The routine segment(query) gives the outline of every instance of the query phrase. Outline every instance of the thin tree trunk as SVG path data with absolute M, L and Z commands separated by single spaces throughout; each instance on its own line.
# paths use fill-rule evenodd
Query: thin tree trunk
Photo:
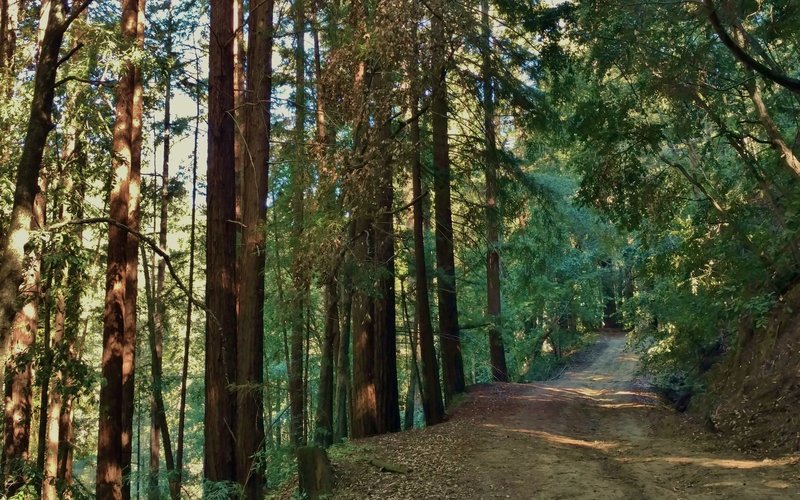
M 45 467 L 45 456 L 47 448 L 48 408 L 50 397 L 50 382 L 53 366 L 53 348 L 51 344 L 52 334 L 51 324 L 53 293 L 53 277 L 56 272 L 51 266 L 45 270 L 47 281 L 41 299 L 44 300 L 44 316 L 42 349 L 44 350 L 43 363 L 39 366 L 38 375 L 40 391 L 39 410 L 39 421 L 37 437 L 36 469 L 43 472 L 42 479 L 38 486 L 43 490 L 48 479 L 44 473 Z M 52 475 L 53 482 L 56 477 Z M 61 210 L 63 216 L 63 204 Z
M 336 415 L 334 433 L 334 442 L 340 442 L 349 435 L 350 407 L 351 400 L 350 393 L 350 352 L 351 332 L 352 290 L 351 281 L 352 263 L 348 257 L 345 264 L 341 289 L 343 298 L 341 309 L 343 318 L 336 358 Z M 354 224 L 348 224 L 348 241 L 352 241 L 354 236 Z
M 164 292 L 166 263 L 162 257 L 158 262 L 156 275 L 155 292 L 148 302 L 148 318 L 153 322 L 150 330 L 149 343 L 151 359 L 151 376 L 152 390 L 151 399 L 149 477 L 148 498 L 159 499 L 159 475 L 161 424 L 161 418 L 164 414 L 162 388 L 162 359 L 165 306 Z M 171 148 L 172 49 L 172 33 L 168 31 L 166 40 L 167 66 L 165 73 L 165 89 L 163 143 L 163 156 L 161 178 L 159 228 L 159 246 L 167 252 L 168 214 L 168 196 L 169 168 Z M 167 431 L 164 436 L 166 456 L 172 454 L 166 443 L 170 440 Z M 171 1 L 168 5 L 168 23 L 172 24 L 172 6 Z M 171 456 L 166 461 L 173 461 Z M 151 289 L 146 285 L 146 290 Z M 164 417 L 164 427 L 166 422 Z
M 411 144 L 413 219 L 415 290 L 416 304 L 415 311 L 419 331 L 420 351 L 422 374 L 420 386 L 426 425 L 430 426 L 442 422 L 444 415 L 444 408 L 438 368 L 430 306 L 424 232 L 423 194 L 422 183 L 421 138 L 419 120 L 413 120 L 409 126 L 409 136 Z M 416 49 L 414 57 L 410 63 L 409 76 L 411 89 L 410 96 L 410 111 L 413 117 L 419 112 L 418 67 L 419 61 Z
M 236 382 L 237 351 L 236 250 L 235 204 L 235 168 L 234 147 L 235 125 L 232 113 L 234 107 L 233 20 L 233 0 L 211 0 L 211 41 L 209 49 L 208 160 L 206 298 L 207 309 L 205 371 L 205 444 L 204 476 L 207 481 L 236 481 L 236 398 L 230 389 Z
M 433 151 L 436 234 L 437 289 L 439 308 L 439 326 L 441 343 L 445 401 L 450 402 L 455 395 L 463 392 L 465 388 L 458 315 L 455 273 L 450 185 L 451 179 L 448 138 L 448 105 L 446 83 L 446 58 L 447 46 L 444 22 L 442 18 L 444 11 L 444 2 L 439 0 L 435 3 L 439 11 L 434 13 L 431 19 L 434 87 L 431 100 Z
M 195 256 L 196 242 L 197 183 L 199 136 L 199 125 L 201 112 L 200 105 L 200 97 L 199 92 L 195 97 L 195 122 L 192 161 L 192 194 L 190 226 L 189 270 L 188 277 L 188 295 L 184 336 L 179 405 L 179 415 L 176 460 L 176 479 L 170 486 L 173 499 L 180 496 L 183 474 L 184 441 L 186 409 L 186 399 L 188 376 L 188 368 L 193 306 Z M 195 63 L 196 72 L 199 77 L 199 56 Z
M 339 342 L 339 309 L 338 284 L 331 276 L 324 286 L 325 292 L 325 332 L 323 344 L 318 395 L 318 403 L 316 415 L 314 441 L 317 446 L 328 447 L 333 443 L 333 398 L 334 382 L 333 378 L 334 372 L 334 348 Z
M 415 329 L 411 324 L 408 312 L 408 303 L 407 296 L 403 281 L 401 281 L 401 300 L 404 324 L 408 335 L 410 356 L 409 357 L 409 385 L 406 397 L 406 401 L 403 430 L 411 430 L 414 426 L 415 404 L 416 397 L 415 396 L 417 389 L 420 385 L 417 357 L 417 348 L 418 342 L 416 338 Z
M 303 387 L 303 361 L 304 315 L 307 284 L 307 272 L 303 244 L 305 173 L 307 159 L 305 151 L 305 118 L 306 114 L 305 85 L 305 15 L 304 0 L 294 0 L 294 29 L 296 37 L 295 46 L 295 159 L 291 176 L 292 236 L 292 262 L 291 333 L 291 354 L 289 375 L 290 383 L 289 391 L 290 399 L 291 442 L 293 446 L 302 446 L 305 442 L 304 427 L 306 407 L 305 394 Z
M 237 423 L 236 434 L 239 438 L 236 453 L 236 468 L 238 481 L 248 499 L 262 497 L 265 484 L 263 472 L 255 467 L 254 457 L 264 446 L 263 386 L 264 344 L 264 294 L 266 207 L 268 183 L 270 123 L 270 99 L 272 84 L 272 71 L 271 62 L 273 39 L 273 0 L 251 4 L 249 20 L 248 84 L 245 134 L 247 154 L 243 163 L 241 201 L 243 247 L 240 268 L 242 272 L 240 284 L 237 344 Z
M 508 377 L 501 325 L 500 256 L 498 249 L 502 221 L 499 208 L 497 170 L 498 160 L 495 125 L 494 94 L 492 79 L 491 50 L 491 31 L 488 0 L 481 0 L 482 20 L 482 74 L 485 145 L 486 207 L 487 235 L 488 250 L 487 255 L 487 313 L 489 317 L 489 342 L 492 378 L 496 381 L 507 382 Z
M 149 336 L 149 347 L 151 358 L 151 370 L 152 382 L 151 393 L 149 475 L 148 482 L 148 498 L 160 498 L 159 477 L 159 453 L 161 441 L 163 439 L 166 466 L 171 480 L 175 469 L 170 437 L 167 424 L 162 388 L 162 373 L 160 363 L 155 362 L 161 355 L 158 339 L 157 317 L 156 312 L 159 306 L 156 300 L 158 292 L 158 285 L 153 289 L 149 266 L 145 265 L 144 270 Z M 145 249 L 143 245 L 142 250 L 143 261 L 147 261 L 145 254 Z M 154 369 L 155 364 L 160 365 Z
M 72 499 L 71 489 L 73 485 L 72 469 L 74 444 L 72 411 L 74 398 L 74 381 L 71 371 L 77 362 L 76 345 L 81 324 L 81 289 L 79 285 L 82 271 L 76 266 L 65 265 L 61 277 L 61 288 L 56 299 L 55 333 L 53 339 L 53 365 L 59 368 L 54 373 L 56 381 L 50 395 L 48 410 L 47 443 L 42 494 L 42 499 L 56 499 L 61 485 L 61 499 Z M 70 138 L 71 145 L 66 149 L 71 153 L 64 158 L 65 171 L 61 175 L 65 193 L 76 193 L 66 211 L 63 202 L 60 219 L 64 220 L 72 215 L 78 219 L 83 218 L 86 184 L 83 173 L 88 162 L 76 124 Z M 82 235 L 77 233 L 76 238 L 81 239 Z

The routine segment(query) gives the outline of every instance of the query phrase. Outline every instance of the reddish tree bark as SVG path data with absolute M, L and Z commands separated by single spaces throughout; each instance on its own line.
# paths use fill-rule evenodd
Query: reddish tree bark
M 234 106 L 233 21 L 234 17 L 233 0 L 212 0 L 211 15 L 209 57 L 207 213 L 206 298 L 207 313 L 205 366 L 204 477 L 209 481 L 236 481 L 236 406 L 235 396 L 230 389 L 236 382 L 237 353 L 236 248 L 235 180 L 234 142 L 235 126 L 232 114 Z
M 98 498 L 130 498 L 130 484 L 127 478 L 130 472 L 133 419 L 137 282 L 138 278 L 138 239 L 119 226 L 110 224 L 107 262 L 102 365 L 101 370 L 104 381 L 101 385 L 99 405 L 100 409 L 98 439 L 96 490 Z M 140 70 L 130 61 L 126 61 L 117 87 L 112 164 L 114 176 L 109 205 L 111 218 L 135 231 L 139 231 L 139 206 L 142 130 L 143 94 Z M 143 45 L 144 29 L 144 0 L 124 0 L 122 6 L 122 32 L 131 44 Z
M 444 411 L 434 339 L 434 334 L 430 307 L 426 255 L 424 239 L 424 225 L 421 152 L 421 138 L 419 120 L 413 120 L 409 125 L 409 137 L 411 144 L 411 149 L 413 217 L 414 257 L 416 318 L 419 331 L 420 357 L 419 363 L 421 371 L 420 389 L 426 425 L 434 425 L 443 421 Z M 418 69 L 419 61 L 418 49 L 415 48 L 413 57 L 409 63 L 409 78 L 410 84 L 409 101 L 412 117 L 419 113 Z
M 446 82 L 446 58 L 447 46 L 444 22 L 442 18 L 444 11 L 444 1 L 436 1 L 437 10 L 431 18 L 434 86 L 431 101 L 433 147 L 436 254 L 437 267 L 439 271 L 437 277 L 437 292 L 439 308 L 439 327 L 440 331 L 445 400 L 449 402 L 453 396 L 464 391 L 465 386 L 458 316 L 455 271 L 450 186 L 451 178 L 448 137 L 448 106 Z
M 27 253 L 25 276 L 20 291 L 20 307 L 12 322 L 11 329 L 11 353 L 5 364 L 5 415 L 3 461 L 4 491 L 11 498 L 26 482 L 26 463 L 29 457 L 29 449 L 32 414 L 32 395 L 33 375 L 31 354 L 30 350 L 34 344 L 38 328 L 39 310 L 41 291 L 41 254 L 36 249 Z M 32 229 L 42 229 L 45 224 L 45 201 L 46 179 L 43 174 L 39 184 L 40 188 L 35 198 L 33 210 L 34 216 Z
M 2 244 L 2 258 L 0 262 L 0 360 L 5 360 L 8 354 L 8 342 L 11 330 L 11 323 L 17 312 L 20 287 L 25 277 L 26 247 L 30 240 L 30 231 L 34 224 L 34 200 L 38 192 L 38 182 L 47 138 L 54 125 L 51 121 L 60 51 L 64 33 L 74 19 L 87 7 L 91 0 L 73 5 L 67 16 L 67 5 L 63 2 L 44 0 L 41 11 L 50 15 L 43 17 L 40 27 L 40 45 L 33 84 L 33 95 L 25 138 L 16 175 L 13 205 L 8 231 Z
M 255 467 L 254 457 L 264 446 L 263 384 L 264 344 L 264 295 L 266 200 L 268 187 L 271 90 L 272 86 L 273 0 L 263 2 L 250 4 L 246 123 L 245 132 L 247 156 L 242 169 L 241 207 L 243 243 L 239 303 L 239 317 L 237 339 L 237 436 L 236 467 L 238 480 L 248 498 L 258 498 L 264 495 L 265 479 L 263 472 Z

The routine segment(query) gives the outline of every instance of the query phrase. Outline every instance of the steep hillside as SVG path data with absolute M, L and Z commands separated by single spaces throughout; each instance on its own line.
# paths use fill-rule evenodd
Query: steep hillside
M 706 414 L 709 426 L 744 451 L 767 451 L 775 453 L 790 453 L 800 451 L 800 415 L 797 410 L 800 406 L 800 286 L 795 286 L 783 298 L 771 314 L 766 327 L 757 329 L 750 318 L 742 320 L 739 345 L 721 364 L 709 373 L 709 392 L 698 400 L 697 408 Z

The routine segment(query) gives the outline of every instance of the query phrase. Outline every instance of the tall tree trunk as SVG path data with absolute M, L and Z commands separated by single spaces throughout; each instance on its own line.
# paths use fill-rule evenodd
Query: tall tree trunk
M 442 422 L 444 415 L 444 409 L 435 348 L 433 327 L 430 306 L 424 232 L 423 194 L 422 183 L 421 138 L 419 120 L 413 120 L 409 125 L 409 136 L 411 143 L 414 254 L 416 317 L 419 332 L 421 376 L 420 387 L 426 425 L 430 426 Z M 419 113 L 418 52 L 416 49 L 409 68 L 410 92 L 410 110 L 412 117 Z
M 263 472 L 254 466 L 254 457 L 264 446 L 263 386 L 264 344 L 264 290 L 266 219 L 266 206 L 268 183 L 270 124 L 270 103 L 272 83 L 273 0 L 251 4 L 249 20 L 248 84 L 245 137 L 248 154 L 243 165 L 241 198 L 243 245 L 241 259 L 240 303 L 237 339 L 237 434 L 236 467 L 238 481 L 248 498 L 262 497 L 265 484 Z
M 58 439 L 58 466 L 57 481 L 63 484 L 65 489 L 61 499 L 72 499 L 71 490 L 73 486 L 73 472 L 74 442 L 73 409 L 74 397 L 64 398 L 62 409 L 59 420 Z
M 306 406 L 305 393 L 303 386 L 303 352 L 305 299 L 308 279 L 302 239 L 304 230 L 304 195 L 306 180 L 305 119 L 306 115 L 305 84 L 305 15 L 304 0 L 294 0 L 295 58 L 295 159 L 291 176 L 292 238 L 292 261 L 291 324 L 291 349 L 289 379 L 291 441 L 293 446 L 301 446 L 305 443 L 304 426 Z
M 110 225 L 107 263 L 106 302 L 105 300 L 102 370 L 104 382 L 101 386 L 99 403 L 100 409 L 97 462 L 97 484 L 96 493 L 98 498 L 130 498 L 130 485 L 127 479 L 130 473 L 134 400 L 134 384 L 138 246 L 138 240 L 118 226 Z M 131 60 L 125 62 L 124 69 L 118 84 L 113 143 L 113 160 L 114 180 L 109 204 L 111 218 L 135 231 L 139 230 L 139 201 L 141 154 L 142 86 L 140 72 Z M 122 6 L 122 33 L 132 45 L 143 43 L 143 0 L 124 0 Z
M 508 382 L 508 375 L 501 326 L 500 255 L 498 249 L 502 220 L 499 208 L 497 171 L 498 159 L 496 140 L 494 101 L 494 92 L 492 78 L 491 51 L 491 31 L 488 0 L 481 0 L 482 26 L 482 74 L 485 145 L 486 207 L 487 235 L 488 250 L 487 255 L 487 313 L 489 317 L 489 342 L 492 377 L 495 381 Z
M 133 437 L 133 422 L 135 407 L 135 360 L 136 350 L 139 249 L 140 240 L 132 234 L 128 232 L 126 248 L 125 325 L 123 352 L 122 375 L 123 390 L 122 395 L 122 453 L 123 475 L 122 492 L 124 500 L 129 500 L 131 496 L 130 478 L 132 473 L 131 464 Z M 131 160 L 130 164 L 128 218 L 127 225 L 133 231 L 140 231 L 141 164 L 143 136 L 144 100 L 142 66 L 133 66 L 133 88 L 130 127 Z M 145 9 L 145 0 L 137 0 L 135 43 L 138 49 L 144 49 Z
M 204 476 L 207 481 L 236 481 L 236 400 L 230 389 L 236 382 L 237 349 L 236 270 L 235 225 L 235 173 L 234 146 L 235 124 L 232 115 L 234 106 L 233 23 L 233 0 L 212 0 L 211 5 L 211 43 L 209 48 L 208 153 L 206 300 L 207 309 L 205 371 L 205 423 Z
M 147 493 L 150 499 L 160 499 L 159 472 L 160 441 L 163 440 L 167 470 L 170 476 L 170 485 L 172 484 L 175 467 L 169 431 L 167 426 L 165 408 L 162 389 L 162 374 L 160 362 L 157 369 L 153 367 L 161 356 L 161 350 L 158 342 L 157 311 L 159 306 L 156 300 L 159 291 L 157 282 L 154 290 L 148 264 L 144 268 L 149 337 L 149 345 L 151 360 L 151 374 L 152 378 L 150 420 L 150 443 L 148 488 Z M 145 257 L 145 249 L 143 245 L 142 250 L 143 261 L 148 261 Z
M 76 382 L 72 375 L 73 367 L 78 363 L 77 344 L 82 323 L 81 318 L 81 288 L 82 270 L 73 265 L 64 270 L 62 285 L 63 294 L 58 297 L 56 314 L 54 344 L 55 364 L 60 367 L 56 373 L 57 381 L 54 387 L 59 389 L 51 391 L 50 405 L 48 409 L 47 454 L 45 465 L 44 476 L 55 478 L 47 489 L 43 489 L 43 498 L 57 498 L 56 484 L 62 485 L 61 498 L 72 499 L 73 476 L 72 472 L 74 448 L 73 417 L 72 413 L 76 390 Z M 66 193 L 76 192 L 63 219 L 71 213 L 78 219 L 83 219 L 86 183 L 83 173 L 88 162 L 81 138 L 76 136 L 76 143 L 73 151 L 74 162 L 67 163 L 69 172 L 74 172 L 74 176 L 62 176 Z M 77 232 L 76 239 L 82 239 L 82 233 Z M 77 124 L 74 132 L 78 134 Z
M 45 351 L 45 365 L 41 371 L 41 403 L 38 464 L 43 476 L 41 493 L 42 499 L 53 500 L 57 497 L 56 485 L 58 472 L 58 455 L 61 414 L 69 380 L 67 370 L 75 336 L 76 323 L 80 317 L 80 290 L 78 286 L 79 277 L 74 265 L 70 266 L 68 262 L 61 262 L 52 267 L 48 280 L 58 282 L 55 291 L 48 285 L 48 311 L 46 315 L 44 347 Z M 65 146 L 61 154 L 61 162 L 58 174 L 63 192 L 72 196 L 76 187 L 73 179 L 79 176 L 85 165 L 85 157 L 78 121 L 73 115 L 68 127 Z M 71 218 L 73 211 L 77 217 L 82 217 L 83 181 L 79 180 L 77 201 L 69 204 L 63 198 L 59 200 L 58 221 L 64 221 Z M 55 305 L 52 339 L 48 334 L 51 304 Z M 76 175 L 71 174 L 74 169 L 79 171 Z M 75 209 L 69 209 L 68 205 L 72 205 Z M 56 382 L 51 386 L 52 378 Z
M 433 14 L 431 21 L 433 58 L 432 63 L 434 81 L 431 101 L 433 148 L 434 186 L 436 232 L 437 292 L 439 307 L 439 325 L 441 344 L 445 400 L 449 402 L 455 395 L 464 391 L 465 385 L 458 316 L 456 287 L 450 188 L 451 177 L 448 138 L 448 101 L 446 84 L 447 50 L 447 42 L 443 18 L 445 6 L 444 0 L 437 0 L 438 11 Z
M 408 312 L 408 300 L 406 290 L 401 280 L 401 300 L 404 325 L 408 335 L 410 356 L 409 357 L 409 386 L 406 395 L 403 430 L 411 430 L 414 426 L 416 393 L 420 385 L 417 352 L 418 343 L 417 334 L 419 330 L 414 328 L 411 324 Z
M 352 298 L 352 351 L 353 355 L 352 384 L 351 438 L 360 438 L 377 434 L 377 421 L 376 408 L 377 402 L 374 371 L 375 339 L 375 327 L 374 300 L 369 293 L 356 289 Z M 368 217 L 359 214 L 354 221 L 356 237 L 351 250 L 356 272 L 368 272 L 363 266 L 371 261 L 374 254 L 374 247 L 369 243 L 373 241 L 374 230 Z M 370 213 L 369 209 L 364 207 L 363 212 Z
M 395 263 L 393 198 L 394 198 L 392 157 L 389 151 L 385 151 L 379 167 L 377 211 L 375 230 L 375 249 L 374 262 L 378 275 L 378 296 L 374 300 L 375 328 L 375 388 L 377 400 L 377 434 L 400 431 L 399 394 L 397 378 Z M 388 108 L 379 114 L 378 121 L 386 124 L 381 132 L 382 146 L 388 150 L 390 141 L 389 112 Z

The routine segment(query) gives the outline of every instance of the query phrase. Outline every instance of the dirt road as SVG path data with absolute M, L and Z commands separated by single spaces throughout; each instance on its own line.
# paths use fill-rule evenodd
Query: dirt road
M 361 463 L 341 463 L 340 496 L 352 498 L 544 498 L 631 499 L 654 498 L 800 498 L 800 456 L 761 460 L 726 449 L 710 434 L 664 406 L 636 376 L 637 358 L 625 351 L 623 335 L 605 335 L 582 363 L 569 370 L 556 381 L 533 384 L 498 384 L 477 388 L 449 423 L 427 429 L 397 434 L 365 441 Z M 383 473 L 364 463 L 374 456 L 411 466 L 411 472 L 404 475 Z

